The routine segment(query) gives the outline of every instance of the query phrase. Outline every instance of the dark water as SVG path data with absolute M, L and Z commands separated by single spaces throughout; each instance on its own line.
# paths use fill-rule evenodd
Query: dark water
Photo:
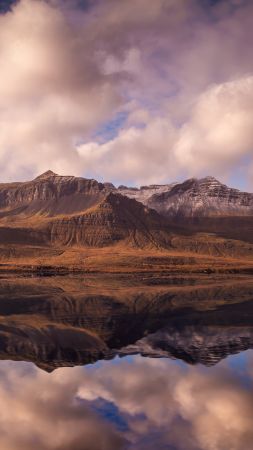
M 253 282 L 247 278 L 230 279 L 172 280 L 151 286 L 148 280 L 124 279 L 90 277 L 82 278 L 1 279 L 0 287 L 0 450 L 111 450 L 126 449 L 149 450 L 157 449 L 184 450 L 251 450 L 253 446 L 253 294 Z

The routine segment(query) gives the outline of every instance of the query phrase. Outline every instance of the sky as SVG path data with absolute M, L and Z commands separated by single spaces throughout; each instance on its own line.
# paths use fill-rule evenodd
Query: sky
M 0 0 L 0 161 L 1 181 L 27 180 L 49 169 L 59 174 L 82 176 L 118 184 L 137 185 L 178 181 L 188 178 L 211 175 L 232 186 L 253 191 L 253 29 L 252 25 L 253 3 L 249 0 Z

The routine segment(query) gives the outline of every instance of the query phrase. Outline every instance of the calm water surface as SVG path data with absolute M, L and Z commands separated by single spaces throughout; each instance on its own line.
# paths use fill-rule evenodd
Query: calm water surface
M 0 281 L 0 450 L 111 450 L 126 449 L 149 450 L 159 449 L 182 450 L 252 450 L 253 434 L 253 333 L 253 291 L 251 283 L 241 280 L 227 284 L 218 280 L 215 284 L 194 282 L 189 284 L 179 283 L 153 287 L 101 280 L 60 280 L 6 279 Z

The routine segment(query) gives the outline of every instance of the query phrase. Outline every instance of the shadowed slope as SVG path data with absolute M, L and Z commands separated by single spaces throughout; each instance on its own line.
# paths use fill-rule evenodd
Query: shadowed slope
M 54 220 L 51 225 L 51 238 L 52 242 L 59 242 L 65 245 L 72 245 L 76 244 L 100 247 L 123 241 L 127 245 L 139 247 L 152 246 L 165 248 L 170 246 L 170 236 L 166 221 L 155 211 L 145 207 L 141 203 L 118 194 L 110 193 L 100 203 L 81 215 L 76 215 Z

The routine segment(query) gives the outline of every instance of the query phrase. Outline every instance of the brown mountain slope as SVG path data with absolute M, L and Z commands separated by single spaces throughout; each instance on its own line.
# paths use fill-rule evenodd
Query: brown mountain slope
M 93 180 L 68 176 L 60 176 L 49 171 L 29 182 L 19 183 L 0 184 L 0 244 L 44 245 L 63 246 L 77 245 L 98 247 L 109 246 L 122 241 L 127 245 L 137 247 L 151 246 L 157 248 L 163 247 L 168 248 L 170 241 L 170 234 L 165 220 L 156 212 L 144 206 L 140 203 L 116 193 L 114 186 L 109 183 L 103 184 Z
M 81 245 L 97 247 L 101 247 L 124 241 L 127 245 L 139 247 L 160 247 L 167 248 L 170 246 L 171 236 L 166 221 L 155 211 L 145 207 L 141 203 L 118 194 L 110 193 L 97 205 L 81 214 L 55 219 L 47 225 L 47 230 L 49 226 L 50 239 L 52 243 L 60 243 L 65 246 L 68 245 Z
M 140 201 L 147 206 L 154 209 L 170 221 L 170 227 L 176 226 L 183 233 L 189 233 L 193 234 L 199 232 L 214 233 L 221 237 L 253 243 L 253 194 L 229 187 L 212 177 L 206 177 L 202 179 L 192 178 L 181 183 L 177 183 L 161 186 L 157 185 L 145 186 L 138 189 L 132 189 L 121 186 L 119 189 L 122 194 Z
M 31 181 L 25 182 L 0 184 L 0 218 L 6 218 L 6 221 L 14 220 L 15 216 L 22 217 L 30 216 L 36 214 L 51 216 L 62 214 L 71 214 L 75 212 L 83 211 L 98 203 L 113 189 L 113 185 L 99 183 L 95 180 L 91 179 L 78 178 L 73 176 L 61 176 L 49 171 Z
M 26 258 L 34 259 L 34 264 L 43 259 L 43 264 L 53 264 L 52 258 L 58 258 L 57 264 L 65 264 L 65 254 L 66 248 L 75 247 L 82 253 L 81 249 L 108 247 L 108 252 L 115 252 L 116 247 L 122 252 L 125 248 L 168 251 L 183 255 L 200 253 L 215 256 L 238 258 L 246 257 L 252 260 L 253 250 L 253 245 L 242 243 L 239 236 L 238 240 L 228 239 L 225 234 L 221 238 L 207 233 L 196 233 L 192 228 L 188 229 L 188 221 L 183 224 L 171 224 L 168 218 L 162 216 L 158 212 L 135 200 L 122 195 L 109 183 L 102 184 L 94 180 L 90 180 L 68 176 L 60 176 L 48 171 L 32 181 L 21 183 L 0 184 L 0 261 L 11 264 L 17 259 L 25 264 Z
M 120 186 L 119 189 L 122 194 L 140 201 L 147 206 L 172 219 L 214 217 L 236 217 L 249 216 L 253 217 L 253 194 L 229 187 L 214 178 L 209 176 L 201 179 L 192 178 L 180 183 L 174 183 L 160 186 L 158 185 L 144 186 L 139 189 L 131 189 Z

